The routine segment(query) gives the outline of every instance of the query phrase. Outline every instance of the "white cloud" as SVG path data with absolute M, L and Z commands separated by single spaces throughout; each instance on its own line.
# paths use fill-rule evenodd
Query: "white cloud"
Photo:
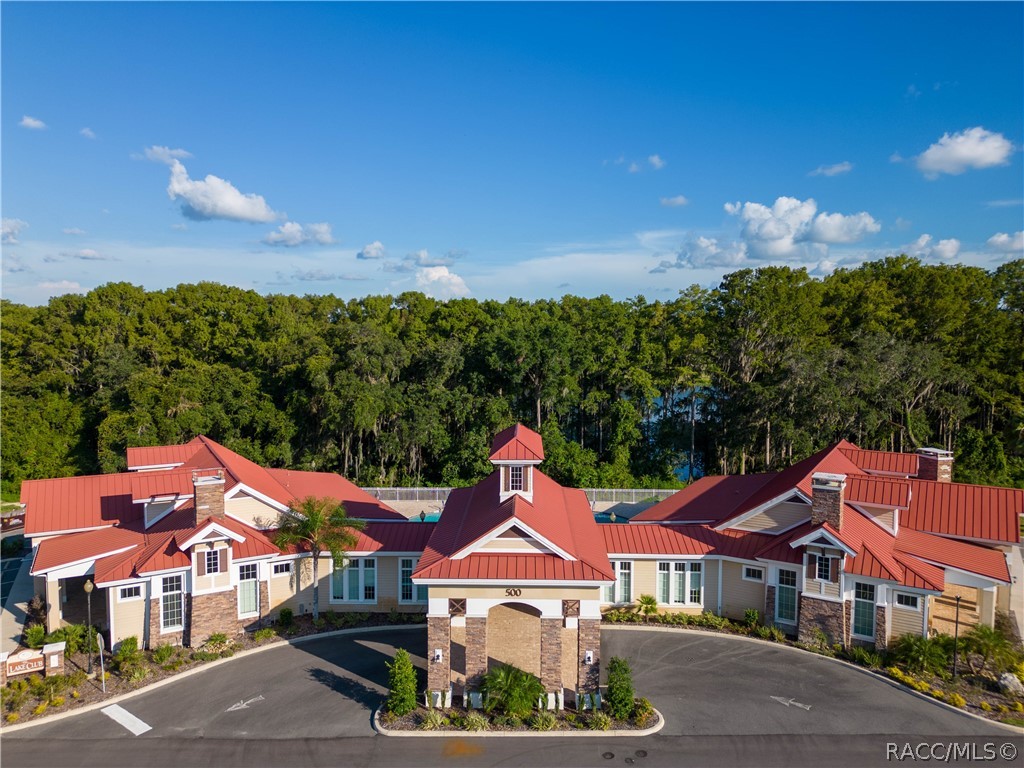
M 46 124 L 42 120 L 26 115 L 24 115 L 19 123 L 19 126 L 33 130 L 43 130 L 47 128 Z
M 747 243 L 741 242 L 721 243 L 717 238 L 700 236 L 686 242 L 677 252 L 675 261 L 663 260 L 649 272 L 656 273 L 665 273 L 669 269 L 681 269 L 688 268 L 697 269 L 721 267 L 736 268 L 749 263 Z
M 445 267 L 453 265 L 453 258 L 449 256 L 431 257 L 426 248 L 415 252 L 407 254 L 400 262 L 393 261 L 384 263 L 383 270 L 388 272 L 405 273 L 414 272 L 422 268 Z
M 897 217 L 893 223 L 892 228 L 900 231 L 909 229 L 913 223 L 911 221 L 902 217 Z
M 3 218 L 0 228 L 0 242 L 8 244 L 16 244 L 20 241 L 17 238 L 21 231 L 29 227 L 28 223 L 22 220 L 14 218 Z
M 657 154 L 653 154 L 647 158 L 648 162 L 655 170 L 659 170 L 663 168 L 666 164 L 664 160 Z
M 81 236 L 86 234 L 85 230 L 75 227 L 67 227 L 62 230 L 64 234 L 70 235 Z
M 897 164 L 905 162 L 905 158 L 898 152 L 893 152 L 889 157 L 889 163 Z
M 628 173 L 639 173 L 640 169 L 639 165 L 635 162 L 631 162 L 628 168 Z
M 221 219 L 259 223 L 267 223 L 280 217 L 270 208 L 262 196 L 255 194 L 243 194 L 228 181 L 209 174 L 202 180 L 191 179 L 181 161 L 171 158 L 171 175 L 167 190 L 168 195 L 172 200 L 180 198 L 183 202 L 181 211 L 186 217 L 198 220 Z
M 330 224 L 322 223 L 303 225 L 296 222 L 284 222 L 277 230 L 266 235 L 262 241 L 268 244 L 292 247 L 302 245 L 310 242 L 322 245 L 328 245 L 334 243 Z
M 934 242 L 932 236 L 928 234 L 923 234 L 914 241 L 902 247 L 900 252 L 925 260 L 949 260 L 955 258 L 959 253 L 961 244 L 959 240 L 954 238 L 945 239 Z
M 301 270 L 297 269 L 292 273 L 291 277 L 295 280 L 303 282 L 320 282 L 337 281 L 341 280 L 346 281 L 359 281 L 368 279 L 367 277 L 358 275 L 342 273 L 331 273 L 319 268 L 310 270 Z
M 447 266 L 432 266 L 419 269 L 416 274 L 416 286 L 425 294 L 441 300 L 466 297 L 471 292 L 462 277 L 450 271 Z
M 83 127 L 79 132 L 79 134 L 86 138 L 91 140 L 95 140 L 98 136 L 88 127 Z
M 829 166 L 822 165 L 809 173 L 808 176 L 823 176 L 830 177 L 850 172 L 854 168 L 853 164 L 847 161 L 843 161 Z
M 982 169 L 1006 164 L 1013 149 L 1013 144 L 1001 134 L 989 131 L 979 126 L 954 134 L 947 133 L 915 159 L 917 166 L 928 179 L 936 179 L 940 173 L 958 175 L 969 169 Z
M 1024 252 L 1024 231 L 1018 231 L 1012 234 L 1002 233 L 997 233 L 988 239 L 987 244 L 991 249 L 1004 253 L 1011 253 Z
M 66 280 L 58 281 L 46 281 L 38 283 L 36 287 L 47 292 L 52 296 L 83 292 L 82 286 L 77 282 Z
M 1024 204 L 1024 199 L 1018 198 L 1014 199 L 1006 199 L 994 200 L 986 202 L 986 206 L 998 208 L 1003 207 L 1018 207 Z
M 752 257 L 760 259 L 800 259 L 817 261 L 825 255 L 829 244 L 858 242 L 868 235 L 880 231 L 880 224 L 866 212 L 850 215 L 817 213 L 817 204 L 812 198 L 804 201 L 788 197 L 779 197 L 770 208 L 760 203 L 727 203 L 724 207 L 727 213 L 738 216 L 743 223 L 741 235 L 748 246 Z
M 380 259 L 384 257 L 386 251 L 381 241 L 377 240 L 364 246 L 356 255 L 356 259 L 367 260 L 371 260 Z
M 60 255 L 65 258 L 89 261 L 111 261 L 116 259 L 103 255 L 94 249 L 86 248 L 73 251 L 63 251 Z
M 133 154 L 133 159 L 145 159 L 170 165 L 176 160 L 189 158 L 193 157 L 191 153 L 181 148 L 172 149 L 165 146 L 154 145 L 145 149 L 143 155 Z
M 661 205 L 667 207 L 680 207 L 685 206 L 690 202 L 684 195 L 677 195 L 672 197 L 662 197 L 660 200 Z

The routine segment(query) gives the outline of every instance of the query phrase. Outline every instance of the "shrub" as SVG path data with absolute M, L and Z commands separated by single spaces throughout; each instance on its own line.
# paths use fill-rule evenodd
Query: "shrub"
M 57 707 L 65 705 L 66 700 L 64 696 L 55 696 L 49 702 L 51 706 Z
M 286 607 L 280 609 L 278 617 L 278 623 L 284 627 L 291 627 L 294 621 L 294 613 L 292 609 Z
M 502 665 L 489 672 L 484 676 L 481 689 L 485 696 L 485 710 L 489 713 L 496 711 L 502 714 L 524 717 L 529 715 L 545 692 L 544 688 L 539 678 L 529 673 L 510 665 Z
M 46 634 L 45 626 L 39 624 L 25 627 L 23 639 L 24 644 L 30 648 L 37 649 L 41 648 L 45 643 Z
M 529 724 L 530 728 L 537 731 L 550 731 L 555 728 L 557 721 L 554 715 L 549 712 L 536 712 L 530 719 Z
M 9 682 L 7 686 L 0 690 L 4 706 L 9 710 L 14 711 L 20 709 L 29 693 L 29 686 L 27 681 L 18 679 Z
M 254 640 L 258 642 L 273 638 L 276 634 L 272 628 L 267 627 L 256 630 L 253 635 Z
M 606 731 L 609 730 L 612 724 L 612 719 L 606 714 L 602 712 L 595 712 L 590 715 L 588 722 L 589 729 L 594 730 Z
M 151 651 L 151 656 L 153 661 L 158 664 L 164 664 L 169 661 L 175 652 L 175 648 L 171 645 L 166 643 L 159 645 Z
M 45 713 L 48 707 L 47 702 L 43 701 L 38 704 L 33 710 L 32 713 L 37 716 Z
M 1016 701 L 1013 706 L 1013 710 L 1017 712 L 1024 712 L 1024 703 L 1020 702 L 1021 701 Z
M 1008 706 L 1004 704 L 1000 704 L 998 707 L 998 711 L 1002 714 L 1008 714 L 1010 710 Z
M 700 617 L 700 625 L 713 629 L 720 630 L 727 628 L 730 623 L 725 617 L 718 616 L 708 611 L 703 611 Z
M 627 661 L 620 657 L 611 657 L 608 666 L 608 680 L 607 695 L 605 701 L 607 708 L 612 717 L 621 720 L 629 719 L 633 715 L 634 699 L 634 690 L 631 670 Z
M 641 697 L 636 699 L 634 703 L 633 714 L 634 721 L 638 727 L 645 727 L 653 717 L 654 713 L 654 707 L 647 698 Z
M 224 633 L 214 633 L 209 636 L 205 644 L 212 645 L 225 645 L 228 641 L 228 636 Z
M 879 668 L 882 664 L 882 659 L 881 655 L 862 647 L 857 646 L 850 649 L 847 654 L 848 659 L 857 664 L 871 668 Z
M 70 686 L 75 687 L 83 685 L 87 679 L 87 674 L 84 670 L 78 669 L 66 675 Z
M 980 710 L 987 712 L 992 712 L 992 706 L 986 701 L 982 701 L 980 705 Z
M 759 623 L 760 615 L 756 609 L 751 609 L 744 610 L 744 618 L 743 620 L 745 625 L 750 628 L 754 628 Z
M 211 661 L 220 658 L 220 654 L 202 650 L 196 650 L 191 653 L 191 659 L 195 661 Z
M 6 715 L 6 721 L 9 723 L 13 723 L 17 722 L 20 718 L 20 714 L 17 712 L 11 712 Z
M 404 716 L 416 708 L 417 684 L 416 674 L 408 653 L 405 649 L 398 648 L 393 661 L 385 663 L 389 671 L 388 678 L 389 692 L 386 705 L 386 710 L 398 716 Z
M 991 673 L 997 676 L 1015 665 L 1017 658 L 1013 643 L 1006 635 L 992 627 L 979 624 L 971 629 L 964 638 L 965 647 L 968 651 L 967 658 L 971 670 L 977 674 Z M 980 664 L 976 664 L 974 656 L 980 657 Z
M 118 670 L 123 672 L 128 673 L 142 661 L 142 654 L 138 647 L 138 640 L 136 636 L 132 636 L 122 639 L 113 659 Z
M 71 695 L 72 698 L 77 700 L 81 696 L 78 690 L 72 690 Z
M 330 627 L 336 627 L 339 622 L 339 616 L 336 612 L 332 610 L 327 610 L 322 616 L 322 617 Z
M 522 725 L 523 719 L 514 715 L 497 715 L 493 717 L 493 722 L 496 726 L 513 729 L 518 728 Z
M 945 643 L 935 638 L 929 638 L 913 635 L 904 635 L 898 639 L 892 648 L 891 654 L 894 659 L 912 672 L 936 672 L 944 669 L 950 664 L 950 659 L 946 652 Z
M 224 649 L 219 652 L 219 656 L 222 658 L 228 658 L 234 656 L 234 649 L 230 647 Z
M 86 627 L 83 625 L 68 625 L 46 635 L 44 639 L 45 643 L 61 642 L 62 641 L 66 643 L 65 651 L 67 655 L 75 654 L 82 650 L 86 644 Z
M 327 625 L 326 618 L 320 617 L 313 620 L 312 623 L 313 627 L 318 630 L 323 630 Z
M 430 709 L 424 715 L 418 727 L 423 730 L 437 730 L 449 725 L 449 720 L 440 710 L 434 709 Z
M 637 603 L 637 610 L 643 616 L 645 620 L 650 621 L 651 617 L 656 615 L 658 611 L 658 604 L 656 599 L 653 595 L 643 594 L 639 596 Z
M 487 717 L 476 711 L 467 713 L 464 720 L 463 727 L 469 731 L 480 731 L 487 730 L 489 724 Z
M 936 699 L 941 701 L 945 700 L 945 695 L 942 691 L 938 690 L 932 690 L 931 695 Z

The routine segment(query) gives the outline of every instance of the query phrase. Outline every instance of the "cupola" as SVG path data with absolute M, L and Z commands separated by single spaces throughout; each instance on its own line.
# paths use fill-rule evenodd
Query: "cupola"
M 538 433 L 519 423 L 498 433 L 492 442 L 490 460 L 501 472 L 500 499 L 503 502 L 515 494 L 532 503 L 533 497 L 533 468 L 541 463 L 544 458 L 542 438 Z

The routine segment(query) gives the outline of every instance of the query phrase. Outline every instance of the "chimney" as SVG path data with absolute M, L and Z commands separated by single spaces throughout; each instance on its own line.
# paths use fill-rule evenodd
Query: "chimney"
M 917 450 L 918 460 L 918 479 L 942 482 L 952 482 L 953 453 L 943 449 L 931 447 L 927 447 Z
M 194 489 L 194 500 L 196 523 L 197 525 L 209 517 L 220 518 L 224 517 L 225 512 L 224 491 L 224 479 L 223 470 L 217 470 L 215 475 L 201 475 L 197 472 L 193 472 L 192 478 Z
M 842 526 L 846 475 L 842 474 L 820 473 L 813 473 L 812 478 L 812 489 L 811 522 L 815 526 L 827 523 L 836 531 L 840 531 Z

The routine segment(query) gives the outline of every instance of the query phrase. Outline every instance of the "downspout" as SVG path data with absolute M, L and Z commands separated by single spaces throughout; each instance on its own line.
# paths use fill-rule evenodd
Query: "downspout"
M 716 615 L 721 616 L 722 612 L 722 581 L 723 561 L 718 558 L 717 594 L 717 606 Z

